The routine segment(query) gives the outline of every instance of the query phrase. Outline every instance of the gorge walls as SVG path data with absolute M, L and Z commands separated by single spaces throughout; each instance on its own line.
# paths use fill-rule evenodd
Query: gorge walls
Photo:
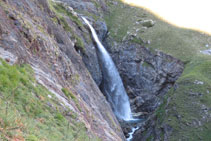
M 19 66 L 28 64 L 32 70 L 28 72 L 35 81 L 31 85 L 28 89 L 31 87 L 41 86 L 48 90 L 44 98 L 39 95 L 44 91 L 39 91 L 32 95 L 37 99 L 41 99 L 42 103 L 52 110 L 52 113 L 60 113 L 53 116 L 55 120 L 63 118 L 69 123 L 83 123 L 83 137 L 79 137 L 80 130 L 73 128 L 75 134 L 73 138 L 81 140 L 106 140 L 110 141 L 125 140 L 123 130 L 126 136 L 130 130 L 130 126 L 122 126 L 122 129 L 105 97 L 99 89 L 102 79 L 102 71 L 99 65 L 95 47 L 96 46 L 86 25 L 80 17 L 85 16 L 92 24 L 101 40 L 113 59 L 122 79 L 130 100 L 132 112 L 135 117 L 146 119 L 140 131 L 136 131 L 137 139 L 144 138 L 140 136 L 143 130 L 149 131 L 148 134 L 151 134 L 155 119 L 154 115 L 156 110 L 163 102 L 163 97 L 168 90 L 172 87 L 176 87 L 175 82 L 179 77 L 183 70 L 183 63 L 179 60 L 159 51 L 151 50 L 145 47 L 141 39 L 136 40 L 136 42 L 131 42 L 130 37 L 120 41 L 113 37 L 111 31 L 107 27 L 109 23 L 104 20 L 109 12 L 109 5 L 117 5 L 116 1 L 92 0 L 62 0 L 58 1 L 48 0 L 0 0 L 0 57 L 5 61 L 10 64 Z M 32 119 L 35 121 L 39 121 L 41 125 L 51 122 L 44 116 L 39 115 L 34 117 L 26 116 L 21 118 Z M 24 115 L 30 111 L 22 106 L 13 106 L 18 108 L 23 107 L 23 109 L 17 109 L 20 113 L 20 115 Z M 63 131 L 57 140 L 69 139 Z M 37 132 L 38 140 L 44 139 L 48 137 Z M 23 130 L 25 134 L 24 139 L 31 132 Z M 48 100 L 53 96 L 53 104 Z M 37 125 L 32 125 L 31 129 L 36 129 Z M 18 103 L 21 103 L 20 99 L 16 99 Z M 30 129 L 27 125 L 24 129 Z M 24 85 L 21 80 L 20 86 Z M 54 106 L 55 102 L 58 108 Z

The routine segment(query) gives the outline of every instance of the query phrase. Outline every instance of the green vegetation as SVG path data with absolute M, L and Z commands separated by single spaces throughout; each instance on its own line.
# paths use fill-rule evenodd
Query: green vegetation
M 82 14 L 87 15 L 85 16 L 91 17 L 96 21 L 100 19 L 101 19 L 101 17 L 87 11 L 82 11 L 76 10 L 76 11 L 81 13 Z
M 203 110 L 203 107 L 211 108 L 211 102 L 211 56 L 201 54 L 199 50 L 205 50 L 205 44 L 211 44 L 211 36 L 192 30 L 176 27 L 161 20 L 145 10 L 137 7 L 132 8 L 128 5 L 123 4 L 119 2 L 119 4 L 115 5 L 111 3 L 109 4 L 110 8 L 110 13 L 106 14 L 106 20 L 110 33 L 110 39 L 112 39 L 120 42 L 131 33 L 136 33 L 138 38 L 140 38 L 146 41 L 150 40 L 150 44 L 145 45 L 152 50 L 156 49 L 173 56 L 181 60 L 185 63 L 185 69 L 182 75 L 177 82 L 178 88 L 175 90 L 170 90 L 166 96 L 162 105 L 158 108 L 156 112 L 158 119 L 158 127 L 160 127 L 164 124 L 169 124 L 173 129 L 173 131 L 170 140 L 203 140 L 208 141 L 211 137 L 211 120 L 209 116 L 210 111 Z M 157 22 L 153 27 L 145 29 L 139 24 L 136 22 L 148 19 L 150 19 Z M 197 80 L 203 83 L 201 84 L 196 84 Z M 148 66 L 148 64 L 143 64 L 143 66 Z M 166 99 L 170 99 L 168 103 Z M 141 29 L 137 32 L 135 31 Z
M 78 122 L 76 119 L 76 114 L 69 110 L 63 108 L 54 95 L 52 94 L 46 89 L 35 81 L 33 76 L 33 72 L 29 65 L 19 65 L 9 66 L 5 61 L 0 61 L 0 112 L 0 140 L 26 140 L 31 141 L 50 140 L 54 141 L 61 140 L 80 140 L 78 141 L 90 140 L 85 127 L 83 123 Z M 66 114 L 67 112 L 72 114 L 73 116 L 66 118 Z M 70 96 L 74 99 L 77 99 L 72 95 Z
M 79 17 L 77 17 L 67 10 L 66 9 L 63 5 L 59 3 L 55 3 L 53 6 L 56 12 L 58 13 L 62 13 L 70 18 L 78 27 L 82 29 L 83 28 L 83 24 L 82 23 L 78 18 Z
M 67 10 L 63 5 L 59 3 L 55 3 L 50 0 L 47 2 L 49 2 L 49 6 L 51 10 L 55 13 L 56 17 L 52 18 L 52 21 L 57 24 L 59 23 L 61 24 L 65 31 L 70 32 L 72 34 L 72 38 L 76 40 L 76 42 L 75 46 L 76 50 L 80 50 L 84 55 L 86 51 L 85 48 L 83 40 L 79 37 L 69 25 L 65 18 L 65 16 L 67 17 L 76 24 L 79 28 L 80 29 L 82 30 L 84 27 L 82 23 L 78 18 L 79 17 L 77 17 Z
M 159 122 L 163 122 L 165 114 L 165 107 L 167 103 L 167 96 L 165 96 L 163 100 L 163 102 L 156 111 L 155 113 L 158 118 Z
M 96 8 L 100 8 L 102 6 L 99 4 L 100 3 L 95 0 L 91 0 L 92 4 L 93 2 Z
M 135 37 L 130 40 L 130 41 L 134 43 L 141 44 L 139 45 L 144 45 L 144 41 L 140 38 Z
M 146 141 L 153 141 L 154 137 L 153 139 L 153 136 L 150 136 L 149 139 L 148 137 Z
M 74 99 L 72 100 L 77 100 L 74 94 L 71 92 L 66 88 L 62 88 L 63 93 L 69 98 Z
M 74 101 L 76 105 L 80 112 L 81 110 L 81 108 L 78 100 L 74 94 L 66 88 L 62 88 L 63 93 L 69 98 L 70 98 Z
M 75 35 L 76 42 L 75 46 L 76 50 L 79 50 L 83 52 L 81 53 L 85 53 L 85 49 L 83 40 L 78 36 Z

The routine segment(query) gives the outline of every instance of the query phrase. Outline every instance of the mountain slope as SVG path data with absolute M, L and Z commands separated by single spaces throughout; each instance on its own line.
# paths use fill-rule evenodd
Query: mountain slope
M 158 108 L 155 117 L 156 122 L 144 131 L 140 131 L 135 134 L 140 137 L 134 139 L 141 140 L 147 140 L 145 139 L 153 140 L 157 139 L 162 140 L 166 139 L 171 140 L 208 140 L 211 138 L 209 133 L 211 129 L 210 128 L 211 110 L 210 112 L 211 94 L 210 96 L 211 86 L 210 76 L 211 70 L 211 55 L 202 54 L 200 51 L 210 49 L 211 43 L 211 37 L 203 33 L 191 30 L 176 27 L 165 22 L 143 9 L 138 7 L 133 7 L 118 1 L 113 2 L 109 1 L 109 11 L 106 15 L 106 20 L 110 34 L 108 35 L 118 43 L 113 43 L 115 50 L 115 45 L 125 40 L 130 39 L 130 42 L 144 45 L 152 51 L 154 50 L 158 50 L 171 55 L 181 60 L 185 63 L 185 68 L 183 74 L 179 79 L 176 84 L 166 96 L 165 96 L 163 104 Z M 147 21 L 153 21 L 153 24 L 149 26 L 143 24 Z

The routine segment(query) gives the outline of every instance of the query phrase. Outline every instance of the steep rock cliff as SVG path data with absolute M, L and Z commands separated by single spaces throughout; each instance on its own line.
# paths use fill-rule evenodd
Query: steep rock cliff
M 36 138 L 38 140 L 50 140 L 49 135 L 54 134 L 55 140 L 69 140 L 73 139 L 86 140 L 96 140 L 100 139 L 105 140 L 125 140 L 118 122 L 115 117 L 108 103 L 103 95 L 100 91 L 83 63 L 84 58 L 87 67 L 97 68 L 91 73 L 96 76 L 96 82 L 100 83 L 100 74 L 99 67 L 96 67 L 97 61 L 93 56 L 97 56 L 92 52 L 94 46 L 91 40 L 90 35 L 76 12 L 66 4 L 49 0 L 40 0 L 36 1 L 30 0 L 5 0 L 0 2 L 0 57 L 4 59 L 1 64 L 6 62 L 17 67 L 18 73 L 14 75 L 19 75 L 19 66 L 27 64 L 31 71 L 25 70 L 28 77 L 34 80 L 30 90 L 36 89 L 39 86 L 45 86 L 33 95 L 34 101 L 38 101 L 38 97 L 42 102 L 38 105 L 47 106 L 51 110 L 50 114 L 59 113 L 53 119 L 40 115 L 27 116 L 25 113 L 30 113 L 31 109 L 27 109 L 27 105 L 31 102 L 26 100 L 26 104 L 20 101 L 23 99 L 14 99 L 16 104 L 15 108 L 18 112 L 21 119 L 30 119 L 35 122 L 40 122 L 40 129 L 41 130 L 52 132 L 49 134 L 42 134 L 32 131 L 39 128 L 36 124 L 29 125 L 23 120 L 24 128 L 1 126 L 2 130 L 7 131 L 1 135 L 3 139 L 24 138 Z M 41 128 L 47 123 L 50 123 L 60 118 L 62 122 L 57 124 L 53 127 L 49 126 L 48 128 L 54 128 L 54 130 L 46 129 Z M 1 95 L 6 96 L 10 91 L 9 89 L 5 90 L 7 84 L 6 81 L 1 81 L 1 85 L 5 85 L 1 90 Z M 67 122 L 68 124 L 67 131 L 59 133 L 55 130 Z M 17 89 L 27 85 L 18 79 L 17 84 Z M 13 75 L 9 73 L 5 76 L 5 80 L 10 79 Z M 84 126 L 81 130 L 77 124 L 73 126 L 74 123 L 80 123 Z M 10 106 L 14 104 L 12 101 L 8 101 Z M 12 69 L 6 65 L 7 70 Z M 56 108 L 52 105 L 56 103 Z M 7 124 L 2 121 L 1 124 Z M 65 132 L 70 130 L 74 132 Z M 52 104 L 49 99 L 53 100 Z M 44 94 L 44 89 L 46 89 Z

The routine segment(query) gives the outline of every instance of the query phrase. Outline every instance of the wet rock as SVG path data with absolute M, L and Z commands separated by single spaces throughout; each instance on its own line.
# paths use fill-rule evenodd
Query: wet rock
M 144 102 L 141 106 L 137 106 L 136 108 L 136 112 L 140 111 L 144 112 L 148 112 L 148 113 L 152 112 L 160 105 L 160 101 L 158 100 L 161 100 L 157 97 L 152 95 L 148 95 L 148 94 L 146 95 L 142 95 L 142 97 L 144 101 Z
M 107 26 L 104 21 L 98 20 L 95 24 L 95 29 L 97 32 L 98 36 L 101 41 L 105 38 L 108 31 Z
M 140 96 L 135 97 L 133 100 L 134 101 L 130 103 L 134 103 L 131 105 L 134 105 L 136 107 L 141 107 L 144 103 L 144 101 L 142 97 Z
M 138 119 L 143 118 L 141 117 L 146 116 L 150 113 L 144 112 L 138 112 L 136 113 L 132 113 L 133 118 Z

